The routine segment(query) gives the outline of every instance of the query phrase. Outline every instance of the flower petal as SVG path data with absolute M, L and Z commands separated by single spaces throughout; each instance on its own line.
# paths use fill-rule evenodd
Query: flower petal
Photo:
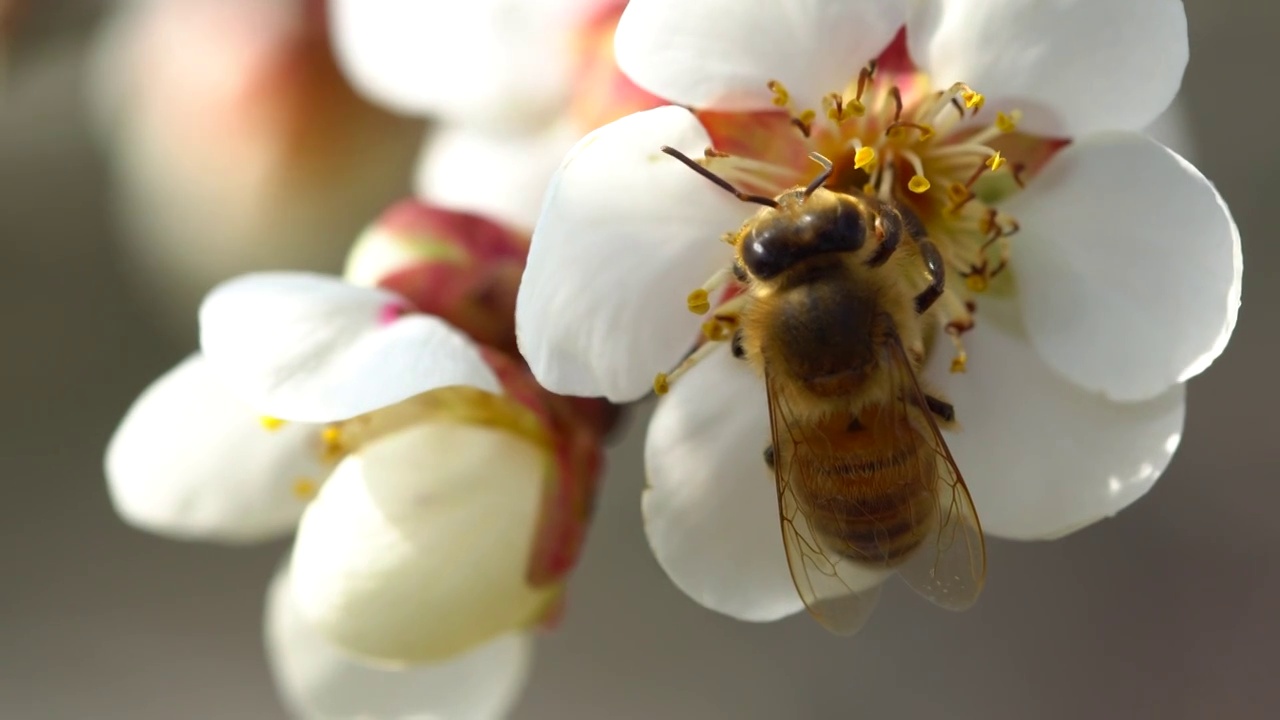
M 565 27 L 569 3 L 558 0 L 469 0 L 465 2 L 404 2 L 400 0 L 334 0 L 330 5 L 332 35 L 342 70 L 362 94 L 394 110 L 413 115 L 439 115 L 448 120 L 505 129 L 536 127 L 552 119 L 562 108 L 569 93 L 569 48 Z
M 746 364 L 719 350 L 684 375 L 660 401 L 649 425 L 645 454 L 648 483 L 642 502 L 646 534 L 656 559 L 677 586 L 701 605 L 744 621 L 772 621 L 804 609 L 791 578 L 781 536 L 776 484 L 761 455 L 771 439 L 768 409 L 763 382 Z
M 1120 401 L 1149 399 L 1203 371 L 1223 351 L 1236 323 L 1240 299 L 1242 264 L 1239 233 L 1227 207 L 1212 185 L 1189 163 L 1149 138 L 1128 132 L 1095 135 L 1065 148 L 1026 189 L 1004 207 L 1018 218 L 1026 232 L 1014 242 L 1013 264 L 1029 337 L 1048 364 L 1081 386 Z
M 265 637 L 269 660 L 279 692 L 290 710 L 299 718 L 319 720 L 360 717 L 369 720 L 485 720 L 506 717 L 524 687 L 532 658 L 533 642 L 527 635 L 509 634 L 450 660 L 437 664 L 400 668 L 370 665 L 346 654 L 326 640 L 302 618 L 294 601 L 287 567 L 279 570 L 268 591 L 265 624 Z
M 374 441 L 341 463 L 301 520 L 292 561 L 295 594 L 301 613 L 328 639 L 349 652 L 389 662 L 427 662 L 448 658 L 506 633 L 521 630 L 540 620 L 559 593 L 559 586 L 529 587 L 526 579 L 546 481 L 547 453 L 536 445 L 503 429 L 439 421 L 416 424 Z
M 747 3 L 736 0 L 630 0 L 619 22 L 614 42 L 618 65 L 639 87 L 673 102 L 702 109 L 755 110 L 772 108 L 771 80 L 782 81 L 801 108 L 819 109 L 821 96 L 842 89 L 857 76 L 860 68 L 887 46 L 903 23 L 908 3 L 903 0 L 759 0 Z
M 354 287 L 330 276 L 299 272 L 251 273 L 221 284 L 207 296 L 200 311 L 202 349 L 225 383 L 258 411 L 294 421 L 334 421 L 349 418 L 442 386 L 469 385 L 497 393 L 500 384 L 467 337 L 436 317 L 407 313 L 408 302 L 385 290 Z
M 723 233 L 737 228 L 752 209 L 659 150 L 665 144 L 699 157 L 711 141 L 694 115 L 683 108 L 669 106 L 627 116 L 588 135 L 570 152 L 552 180 L 534 236 L 517 303 L 517 332 L 521 351 L 540 383 L 556 393 L 589 396 L 603 395 L 614 401 L 632 401 L 649 392 L 655 374 L 670 369 L 696 339 L 701 320 L 687 310 L 687 296 L 716 270 L 731 263 L 730 251 L 719 241 Z
M 132 405 L 108 445 L 105 462 L 109 493 L 116 511 L 129 523 L 144 530 L 177 539 L 238 543 L 268 540 L 292 532 L 306 504 L 295 492 L 300 482 L 310 486 L 322 482 L 329 470 L 322 462 L 320 428 L 315 425 L 289 423 L 268 431 L 251 408 L 226 391 L 206 361 L 199 354 L 190 356 L 149 386 Z
M 960 430 L 946 433 L 949 446 L 971 492 L 984 529 L 989 535 L 1022 540 L 1053 539 L 1119 512 L 1147 492 L 1168 465 L 1181 438 L 1185 409 L 1184 385 L 1175 386 L 1154 399 L 1138 403 L 1115 403 L 1087 392 L 1054 374 L 1023 337 L 1012 301 L 981 298 L 976 327 L 964 336 L 970 362 L 964 374 L 949 374 L 950 352 L 934 352 L 926 373 L 955 406 Z
M 462 125 L 446 125 L 434 131 L 428 138 L 419 160 L 415 181 L 416 194 L 427 202 L 448 208 L 479 214 L 527 231 L 536 224 L 547 186 L 561 161 L 582 134 L 566 124 L 560 123 L 535 132 L 519 134 L 497 134 Z
M 1016 106 L 1025 113 L 1021 128 L 1035 134 L 1076 137 L 1106 129 L 1139 130 L 1153 121 L 1168 105 L 1178 91 L 1188 57 L 1187 23 L 1181 0 L 1071 0 L 1055 2 L 1026 2 L 1022 0 L 928 0 L 917 3 L 908 23 L 909 52 L 915 62 L 926 69 L 941 88 L 961 81 L 988 95 L 1001 110 Z

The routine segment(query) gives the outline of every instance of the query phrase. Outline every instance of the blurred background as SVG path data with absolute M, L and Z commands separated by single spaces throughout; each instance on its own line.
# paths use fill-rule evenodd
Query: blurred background
M 136 393 L 195 346 L 194 304 L 208 284 L 250 266 L 301 266 L 334 269 L 355 231 L 387 201 L 405 192 L 421 128 L 366 107 L 347 91 L 304 27 L 286 58 L 257 54 L 253 42 L 227 52 L 261 86 L 228 88 L 246 110 L 219 119 L 195 101 L 183 106 L 181 79 L 139 77 L 103 33 L 106 3 L 68 0 L 29 1 L 0 69 L 0 468 L 0 719 L 282 719 L 261 650 L 261 608 L 265 586 L 285 546 L 232 550 L 164 541 L 125 527 L 111 511 L 100 464 L 105 442 Z M 943 614 L 894 584 L 869 627 L 853 640 L 831 638 L 804 616 L 765 627 L 736 623 L 697 607 L 668 582 L 646 548 L 639 517 L 641 415 L 615 448 L 596 522 L 562 628 L 541 640 L 533 678 L 516 718 L 1079 718 L 1083 717 L 1274 718 L 1280 710 L 1275 651 L 1280 644 L 1280 539 L 1275 360 L 1280 348 L 1280 285 L 1275 192 L 1280 193 L 1280 102 L 1270 74 L 1280 67 L 1280 4 L 1267 0 L 1187 0 L 1192 55 L 1183 90 L 1198 165 L 1228 199 L 1242 232 L 1246 262 L 1242 319 L 1230 347 L 1206 375 L 1190 383 L 1186 436 L 1172 467 L 1147 497 L 1114 519 L 1052 544 L 991 543 L 988 589 L 975 611 Z M 220 140 L 287 133 L 300 144 L 257 169 L 246 187 L 217 187 L 219 163 L 235 162 Z M 291 207 L 325 206 L 328 214 L 284 212 L 247 253 L 221 253 L 218 228 L 254 214 L 253 197 Z M 165 67 L 175 59 L 215 62 L 226 18 L 211 18 L 193 38 L 169 33 L 141 59 L 144 67 Z M 147 112 L 158 96 L 204 123 L 174 137 Z M 299 186 L 297 157 L 317 158 L 341 186 Z M 201 179 L 220 205 L 194 205 L 173 188 L 182 177 Z M 171 189 L 163 206 L 138 207 L 137 196 Z M 189 163 L 155 163 L 181 149 Z

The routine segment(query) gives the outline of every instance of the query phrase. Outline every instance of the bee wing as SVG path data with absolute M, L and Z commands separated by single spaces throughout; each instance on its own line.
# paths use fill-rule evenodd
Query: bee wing
M 812 498 L 808 497 L 805 488 L 815 486 L 813 479 L 801 477 L 805 467 L 795 461 L 797 450 L 818 443 L 830 442 L 822 434 L 796 421 L 790 404 L 777 387 L 766 369 L 766 376 L 774 453 L 774 470 L 778 494 L 781 531 L 793 582 L 808 611 L 821 624 L 834 634 L 849 635 L 858 631 L 870 616 L 878 600 L 881 584 L 890 571 L 855 562 L 829 549 L 811 527 L 807 516 L 813 512 Z
M 925 541 L 897 570 L 911 587 L 937 605 L 952 610 L 965 610 L 975 602 L 983 586 L 986 571 L 985 542 L 978 517 L 960 472 L 943 438 L 900 341 L 894 337 L 888 357 L 895 396 L 901 398 L 895 412 L 907 413 L 912 427 L 921 435 L 925 448 L 915 459 L 921 468 L 913 475 L 927 481 L 930 474 L 936 475 L 935 504 L 929 511 L 933 514 L 931 530 Z

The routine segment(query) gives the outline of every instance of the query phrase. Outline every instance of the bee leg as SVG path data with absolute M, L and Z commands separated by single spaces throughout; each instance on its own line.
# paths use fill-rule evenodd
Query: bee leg
M 903 219 L 896 209 L 886 205 L 880 210 L 875 223 L 875 230 L 879 244 L 870 258 L 866 262 L 866 266 L 874 268 L 879 267 L 886 263 L 896 250 L 900 242 L 903 231 Z
M 740 359 L 744 359 L 746 354 L 745 348 L 743 342 L 742 330 L 738 329 L 733 334 L 730 343 L 730 347 L 733 357 Z
M 955 410 L 952 404 L 926 394 L 925 397 L 926 404 L 931 412 L 942 420 L 949 423 L 955 421 Z
M 773 444 L 768 445 L 763 452 L 763 458 L 766 465 L 770 470 L 774 470 L 775 466 L 775 456 Z
M 920 314 L 928 310 L 941 295 L 945 286 L 945 267 L 940 254 L 936 247 L 931 241 L 921 238 L 916 242 L 921 259 L 924 263 L 929 280 L 929 285 L 915 297 L 914 304 L 916 312 Z

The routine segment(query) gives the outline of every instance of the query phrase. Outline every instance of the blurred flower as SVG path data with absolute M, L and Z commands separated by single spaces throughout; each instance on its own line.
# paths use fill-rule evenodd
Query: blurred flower
M 267 612 L 268 647 L 283 696 L 301 717 L 400 717 L 413 712 L 446 718 L 503 716 L 524 682 L 531 647 L 528 631 L 557 620 L 565 578 L 576 562 L 591 508 L 609 414 L 600 403 L 557 398 L 539 388 L 521 363 L 463 333 L 508 337 L 524 242 L 489 223 L 409 203 L 395 207 L 359 242 L 351 257 L 349 277 L 375 285 L 400 283 L 406 294 L 306 273 L 261 273 L 230 280 L 211 292 L 201 311 L 203 349 L 153 384 L 131 408 L 108 448 L 106 468 L 113 501 L 123 518 L 142 529 L 177 538 L 240 543 L 297 532 L 290 561 L 272 585 Z
M 1177 0 L 1051 4 L 973 0 L 835 0 L 797 4 L 783 0 L 632 0 L 617 27 L 619 65 L 639 86 L 680 104 L 634 114 L 595 131 L 570 151 L 552 183 L 536 230 L 516 313 L 520 347 L 539 381 L 556 392 L 632 401 L 648 393 L 655 374 L 675 366 L 687 353 L 708 309 L 702 362 L 682 364 L 653 418 L 645 451 L 650 482 L 643 501 L 648 538 L 661 565 L 682 589 L 707 607 L 744 619 L 769 621 L 801 609 L 778 538 L 776 492 L 758 453 L 770 440 L 763 384 L 728 348 L 742 303 L 725 243 L 758 207 L 738 200 L 658 150 L 670 144 L 745 191 L 772 196 L 818 176 L 808 153 L 816 150 L 835 163 L 827 188 L 870 195 L 909 208 L 940 252 L 948 280 L 931 318 L 954 343 L 935 343 L 920 370 L 952 398 L 964 430 L 947 436 L 989 534 L 1021 539 L 1058 537 L 1120 511 L 1150 489 L 1181 440 L 1185 383 L 1221 354 L 1236 323 L 1241 277 L 1240 235 L 1221 196 L 1189 162 L 1139 132 L 1166 108 L 1178 88 L 1187 57 L 1186 18 Z M 913 263 L 895 281 L 922 290 L 925 277 Z
M 165 299 L 152 305 L 171 320 L 185 324 L 200 296 L 215 282 L 240 272 L 274 266 L 330 269 L 338 267 L 348 242 L 379 209 L 403 192 L 422 124 L 386 114 L 354 94 L 339 72 L 329 47 L 323 4 L 312 0 L 130 0 L 118 3 L 91 58 L 91 97 L 95 120 L 109 157 L 126 262 L 149 296 Z
M 391 0 L 334 0 L 333 37 L 342 67 L 357 88 L 374 100 L 405 114 L 438 117 L 442 122 L 427 138 L 417 173 L 417 193 L 434 204 L 479 213 L 520 228 L 532 229 L 546 184 L 562 156 L 584 133 L 623 115 L 660 104 L 658 99 L 638 88 L 619 72 L 613 58 L 613 32 L 626 0 L 475 0 L 464 3 L 408 3 Z

